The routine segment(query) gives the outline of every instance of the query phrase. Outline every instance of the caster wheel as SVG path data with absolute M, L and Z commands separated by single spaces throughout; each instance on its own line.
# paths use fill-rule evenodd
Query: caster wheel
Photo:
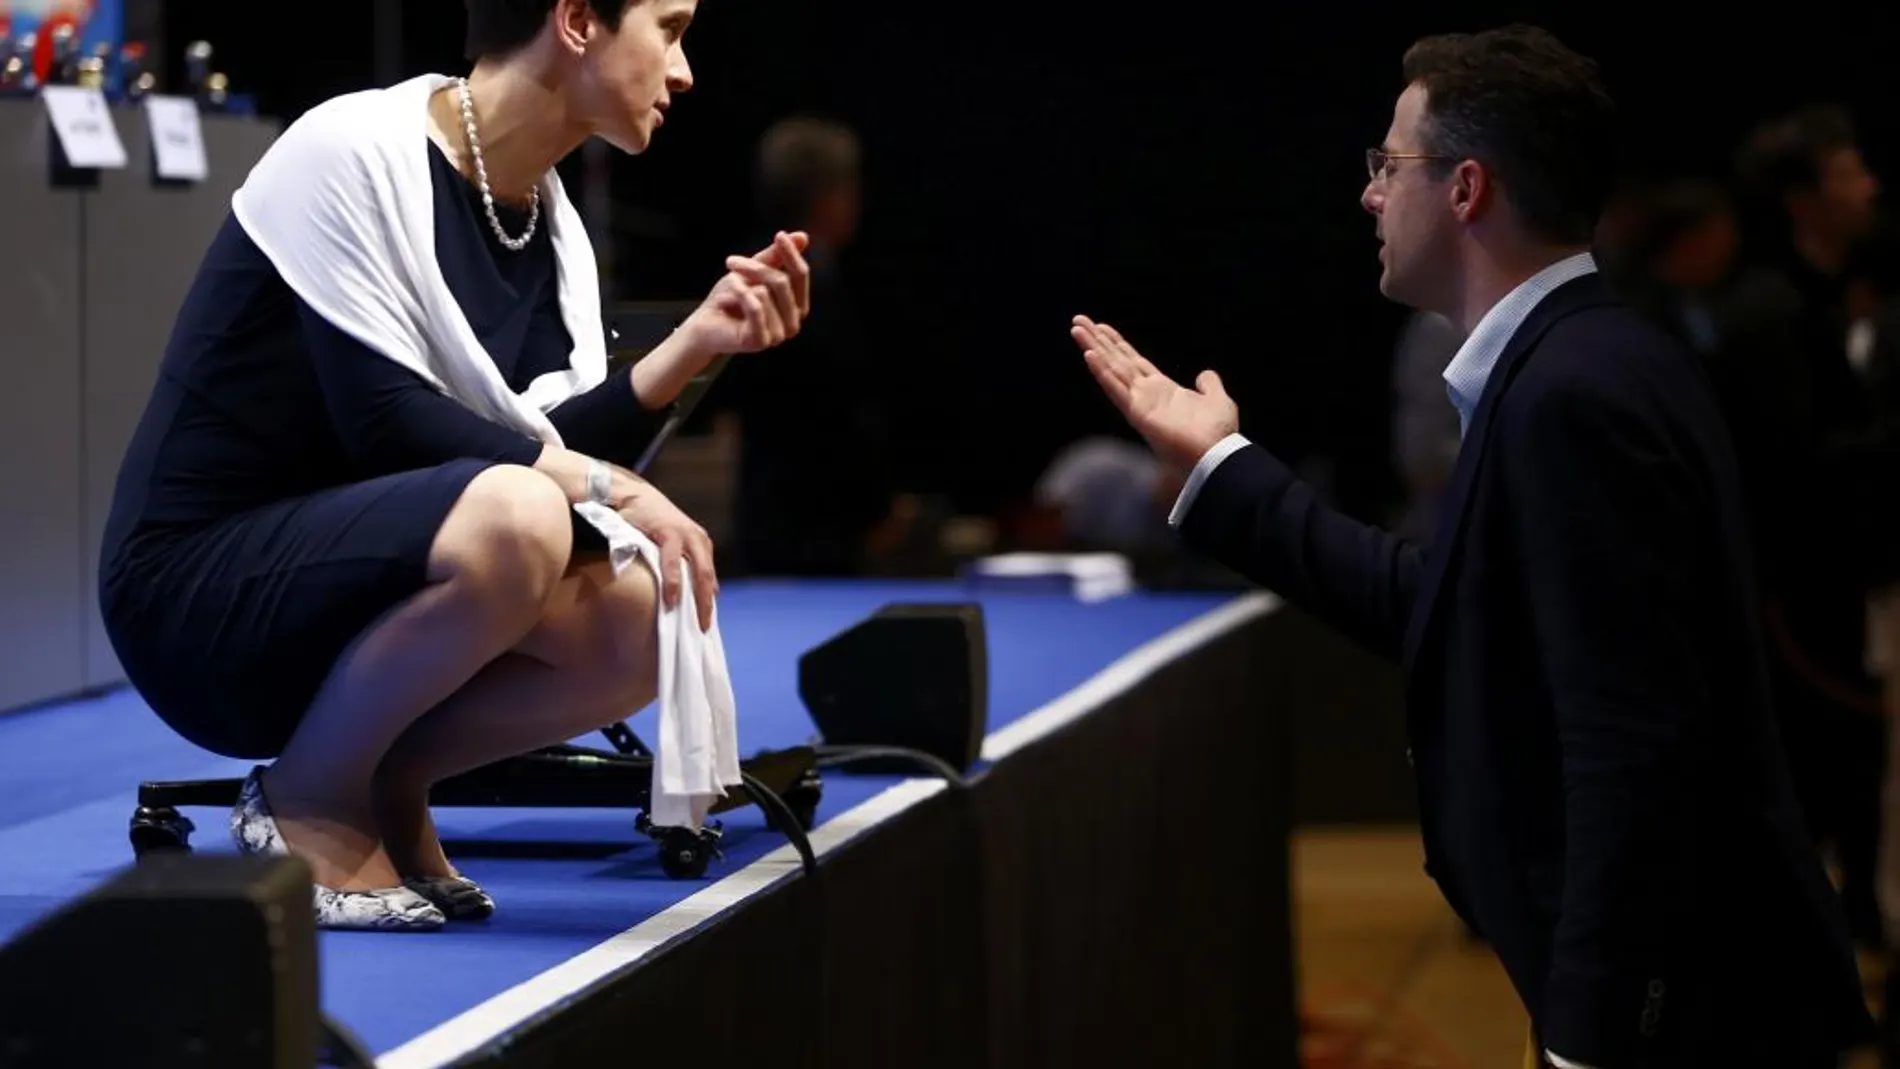
M 817 823 L 817 810 L 823 793 L 819 789 L 801 785 L 785 795 L 783 800 L 802 828 L 808 833 L 814 829 Z
M 660 841 L 660 860 L 662 869 L 670 879 L 698 879 L 704 876 L 712 858 L 714 851 L 709 844 L 702 842 L 698 836 L 682 830 L 677 830 Z
M 136 857 L 165 853 L 189 853 L 191 849 L 189 839 L 195 825 L 172 807 L 141 807 L 136 812 L 130 823 L 129 836 Z
M 697 833 L 681 827 L 664 827 L 653 824 L 647 814 L 641 812 L 636 821 L 636 828 L 657 843 L 662 871 L 671 879 L 697 879 L 703 877 L 711 862 L 721 855 L 718 846 L 722 833 L 721 824 L 711 820 Z

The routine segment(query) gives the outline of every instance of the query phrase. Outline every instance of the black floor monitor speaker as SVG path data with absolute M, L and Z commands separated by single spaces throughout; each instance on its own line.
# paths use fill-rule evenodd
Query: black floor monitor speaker
M 122 1066 L 148 1069 L 311 1069 L 323 1050 L 318 1009 L 318 974 L 311 873 L 303 862 L 290 858 L 176 854 L 153 856 L 44 918 L 0 949 L 0 1067 L 10 1069 L 70 1069 Z
M 799 691 L 808 712 L 828 747 L 899 747 L 935 755 L 961 774 L 978 760 L 987 722 L 987 649 L 982 607 L 975 603 L 894 603 L 806 652 L 799 661 Z

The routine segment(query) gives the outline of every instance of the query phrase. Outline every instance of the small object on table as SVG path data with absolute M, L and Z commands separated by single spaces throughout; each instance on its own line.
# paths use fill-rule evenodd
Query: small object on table
M 961 571 L 967 585 L 983 589 L 1008 590 L 1036 590 L 1067 593 L 1084 602 L 1096 602 L 1126 594 L 1134 590 L 1133 569 L 1129 558 L 1119 553 L 1041 553 L 1020 552 L 982 557 L 969 563 Z

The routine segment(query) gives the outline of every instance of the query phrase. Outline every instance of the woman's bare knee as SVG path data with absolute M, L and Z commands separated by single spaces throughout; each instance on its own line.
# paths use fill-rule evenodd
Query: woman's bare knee
M 602 692 L 639 704 L 650 701 L 657 688 L 658 660 L 657 623 L 658 587 L 649 569 L 636 565 L 616 576 L 605 562 L 576 569 L 549 601 L 541 621 L 516 649 L 562 670 L 596 679 Z
M 431 581 L 456 582 L 501 612 L 537 617 L 565 571 L 572 548 L 572 528 L 566 496 L 552 480 L 530 468 L 502 464 L 485 470 L 472 480 L 446 518 L 433 544 L 430 562 Z
M 605 589 L 599 603 L 595 626 L 612 639 L 610 647 L 601 651 L 601 659 L 593 668 L 610 681 L 615 693 L 627 701 L 642 704 L 651 700 L 657 691 L 658 661 L 657 607 L 659 600 L 657 582 L 650 571 L 642 566 L 629 567 Z

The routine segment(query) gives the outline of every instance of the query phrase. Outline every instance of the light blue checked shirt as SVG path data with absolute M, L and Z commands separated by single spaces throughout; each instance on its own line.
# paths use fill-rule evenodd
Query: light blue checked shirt
M 1508 343 L 1539 303 L 1554 290 L 1575 279 L 1594 272 L 1598 269 L 1591 254 L 1585 251 L 1553 263 L 1522 283 L 1491 308 L 1480 320 L 1445 369 L 1444 377 L 1451 402 L 1459 413 L 1462 436 L 1478 406 L 1490 376 Z
M 1516 287 L 1485 314 L 1448 364 L 1443 374 L 1450 401 L 1459 414 L 1462 436 L 1478 406 L 1491 373 L 1509 341 L 1540 302 L 1561 285 L 1598 270 L 1592 254 L 1582 252 L 1553 263 Z M 1177 528 L 1188 512 L 1200 488 L 1222 461 L 1251 442 L 1236 432 L 1227 436 L 1204 454 L 1188 478 L 1168 520 Z

